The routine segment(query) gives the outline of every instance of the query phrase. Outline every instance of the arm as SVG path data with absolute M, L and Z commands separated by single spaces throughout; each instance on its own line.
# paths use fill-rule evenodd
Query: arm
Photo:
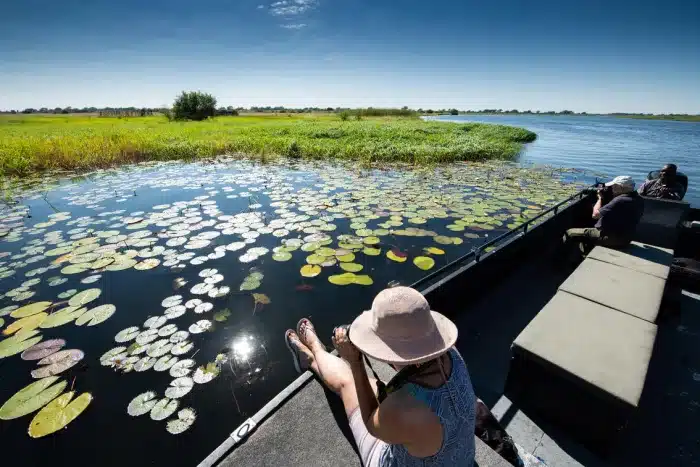
M 597 201 L 593 208 L 593 212 L 592 215 L 593 219 L 598 219 L 601 217 L 602 199 L 599 193 Z
M 350 362 L 352 372 L 356 390 L 362 418 L 366 425 L 370 433 L 374 435 L 368 422 L 372 417 L 380 405 L 372 388 L 360 354 L 357 359 Z
M 649 182 L 650 181 L 646 181 L 639 187 L 638 192 L 639 195 L 646 196 L 646 192 Z

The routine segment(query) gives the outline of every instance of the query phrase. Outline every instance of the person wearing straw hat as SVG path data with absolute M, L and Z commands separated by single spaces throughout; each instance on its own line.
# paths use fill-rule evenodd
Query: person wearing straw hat
M 311 369 L 325 385 L 341 397 L 364 467 L 409 466 L 473 466 L 475 451 L 475 423 L 476 399 L 467 368 L 460 354 L 454 347 L 458 335 L 456 325 L 443 315 L 432 310 L 421 293 L 409 287 L 393 287 L 381 291 L 374 299 L 370 310 L 364 312 L 349 325 L 334 329 L 332 340 L 340 358 L 328 352 L 319 339 L 311 322 L 305 318 L 299 321 L 296 332 L 290 329 L 285 332 L 286 343 L 294 358 L 294 363 L 298 371 Z M 367 375 L 362 355 L 390 364 L 399 372 L 385 385 Z

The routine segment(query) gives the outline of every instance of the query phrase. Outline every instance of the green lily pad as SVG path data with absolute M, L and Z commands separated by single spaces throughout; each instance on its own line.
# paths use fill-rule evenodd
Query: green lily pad
M 117 309 L 113 304 L 104 304 L 91 309 L 78 318 L 75 323 L 76 325 L 81 326 L 87 323 L 88 326 L 93 326 L 102 323 L 111 317 Z
M 363 269 L 363 265 L 355 263 L 351 263 L 343 262 L 339 264 L 340 268 L 348 272 L 352 272 L 353 273 L 361 271 Z
M 381 249 L 378 248 L 366 247 L 361 251 L 366 255 L 371 256 L 377 256 L 381 254 Z
M 257 293 L 252 294 L 252 295 L 256 304 L 260 304 L 265 305 L 270 303 L 271 301 L 269 297 L 267 295 L 258 293 Z
M 85 307 L 69 306 L 49 315 L 42 323 L 40 327 L 44 329 L 57 327 L 68 323 L 83 315 L 87 310 Z
M 37 314 L 45 310 L 52 305 L 52 302 L 44 301 L 29 304 L 15 310 L 10 314 L 11 317 L 17 319 L 26 317 Z
M 351 262 L 355 260 L 355 255 L 351 252 L 338 256 L 335 257 L 341 262 Z
M 50 376 L 30 384 L 19 391 L 6 401 L 0 409 L 0 419 L 5 420 L 9 420 L 18 418 L 33 412 L 44 406 L 59 395 L 65 388 L 67 384 L 66 380 L 50 386 L 60 378 L 54 376 Z
M 428 254 L 440 255 L 444 255 L 445 253 L 445 251 L 441 249 L 434 247 L 426 247 L 428 248 L 424 248 L 424 252 Z
M 389 259 L 393 261 L 401 263 L 406 261 L 407 260 L 407 256 L 398 256 L 394 251 L 390 250 L 389 250 L 386 255 L 388 259 Z
M 286 251 L 278 251 L 272 255 L 272 259 L 276 261 L 282 262 L 290 260 L 292 258 L 292 254 Z
M 84 393 L 77 397 L 71 402 L 74 392 L 72 391 L 59 396 L 38 412 L 30 424 L 28 432 L 30 437 L 35 438 L 42 437 L 55 432 L 65 427 L 81 414 L 88 406 L 92 400 L 92 395 L 89 393 Z
M 73 296 L 69 301 L 69 306 L 82 306 L 98 298 L 102 293 L 101 289 L 95 288 L 82 291 Z
M 157 421 L 163 420 L 173 414 L 177 409 L 179 405 L 179 400 L 175 399 L 163 398 L 154 405 L 150 412 L 150 418 Z
M 434 259 L 430 257 L 424 256 L 418 256 L 413 259 L 413 262 L 419 269 L 424 270 L 428 270 L 434 267 L 435 263 Z
M 309 277 L 309 278 L 318 276 L 321 272 L 321 267 L 317 265 L 313 265 L 307 264 L 301 268 L 300 272 L 303 277 Z
M 42 340 L 42 336 L 35 336 L 39 332 L 35 330 L 27 330 L 29 331 L 20 330 L 13 336 L 0 341 L 0 358 L 8 357 L 22 352 L 33 346 Z
M 2 335 L 10 335 L 20 330 L 29 331 L 37 328 L 47 319 L 49 315 L 45 312 L 39 312 L 39 313 L 28 316 L 15 321 L 10 324 L 3 330 Z

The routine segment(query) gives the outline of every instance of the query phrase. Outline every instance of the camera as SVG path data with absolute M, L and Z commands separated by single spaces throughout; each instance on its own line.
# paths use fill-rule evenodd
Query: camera
M 602 182 L 597 181 L 593 186 L 585 190 L 586 194 L 594 194 L 600 195 L 603 206 L 613 199 L 613 191 L 612 186 L 607 186 Z

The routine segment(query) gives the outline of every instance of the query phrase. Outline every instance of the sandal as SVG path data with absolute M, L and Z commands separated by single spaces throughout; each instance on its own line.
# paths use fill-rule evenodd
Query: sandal
M 325 347 L 319 338 L 314 326 L 309 319 L 303 318 L 298 321 L 296 328 L 299 339 L 303 344 L 310 348 L 310 347 L 305 341 L 305 339 L 302 339 L 302 336 L 306 337 L 306 330 L 311 330 L 323 348 L 325 349 Z M 302 325 L 304 329 L 302 331 Z
M 295 332 L 289 328 L 285 333 L 285 343 L 293 358 L 293 363 L 295 368 L 298 373 L 303 373 L 301 367 L 300 352 L 296 345 L 292 344 L 291 334 Z

